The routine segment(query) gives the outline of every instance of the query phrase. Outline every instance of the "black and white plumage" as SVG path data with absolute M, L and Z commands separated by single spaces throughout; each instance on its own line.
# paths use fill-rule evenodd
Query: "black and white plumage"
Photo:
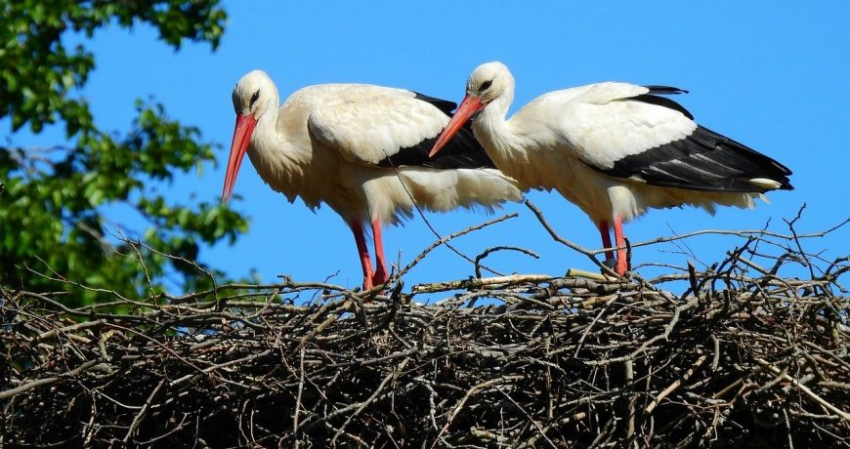
M 450 142 L 445 157 L 428 160 L 428 151 L 449 120 L 454 103 L 424 96 L 408 90 L 361 84 L 328 84 L 311 86 L 295 91 L 280 108 L 278 91 L 271 79 L 262 71 L 252 71 L 239 80 L 231 96 L 237 117 L 222 196 L 225 202 L 231 197 L 240 166 L 246 152 L 262 179 L 291 202 L 300 197 L 308 207 L 315 208 L 325 203 L 340 215 L 353 231 L 363 271 L 365 288 L 385 283 L 388 275 L 381 233 L 383 223 L 396 224 L 402 218 L 411 216 L 415 205 L 430 211 L 447 211 L 459 207 L 481 206 L 490 209 L 507 200 L 520 200 L 521 192 L 513 181 L 498 171 L 468 130 L 461 130 L 458 137 Z M 373 269 L 362 226 L 371 223 L 377 267 Z
M 514 79 L 506 66 L 497 61 L 478 66 L 468 80 L 465 98 L 430 154 L 435 155 L 468 120 L 474 117 L 473 133 L 499 169 L 519 182 L 522 188 L 554 189 L 583 210 L 599 228 L 605 248 L 612 248 L 608 227 L 613 226 L 618 253 L 614 270 L 622 276 L 627 271 L 622 224 L 646 212 L 647 208 L 664 208 L 688 204 L 703 208 L 713 214 L 715 204 L 753 208 L 755 198 L 762 198 L 766 190 L 793 189 L 788 179 L 792 172 L 780 163 L 737 142 L 696 124 L 687 109 L 665 96 L 686 92 L 676 88 L 608 82 L 551 92 L 534 99 L 506 121 L 506 115 L 514 94 Z M 615 260 L 612 250 L 606 254 L 609 260 Z

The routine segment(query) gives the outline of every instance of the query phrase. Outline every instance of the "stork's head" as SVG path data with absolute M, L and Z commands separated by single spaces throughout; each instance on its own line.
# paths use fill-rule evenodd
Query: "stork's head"
M 264 71 L 258 70 L 254 70 L 242 77 L 237 83 L 232 92 L 232 98 L 234 109 L 237 115 L 250 115 L 257 121 L 269 107 L 276 107 L 270 104 L 277 96 L 277 91 L 272 81 Z
M 450 121 L 438 139 L 430 153 L 430 157 L 440 151 L 463 126 L 466 122 L 473 118 L 495 100 L 506 97 L 509 103 L 512 98 L 514 79 L 507 67 L 500 62 L 488 62 L 477 67 L 469 77 L 466 87 L 466 95 Z
M 507 67 L 500 62 L 488 62 L 477 67 L 470 76 L 467 82 L 466 92 L 467 98 L 476 99 L 480 106 L 476 112 L 481 110 L 494 100 L 502 96 L 514 84 L 513 77 Z
M 230 152 L 225 181 L 222 193 L 222 201 L 227 202 L 231 196 L 241 164 L 250 143 L 256 125 L 269 108 L 277 107 L 277 91 L 272 81 L 264 71 L 254 70 L 241 78 L 234 88 L 232 95 L 233 104 L 236 115 L 236 123 Z

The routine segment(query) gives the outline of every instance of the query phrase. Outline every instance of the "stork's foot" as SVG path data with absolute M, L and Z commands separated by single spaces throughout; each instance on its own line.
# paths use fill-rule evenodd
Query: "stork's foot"
M 614 267 L 614 270 L 616 274 L 622 277 L 629 271 L 628 260 L 627 256 L 618 258 Z
M 388 281 L 389 277 L 384 269 L 379 267 L 377 271 L 373 275 L 371 280 L 373 286 L 381 285 L 386 283 Z
M 376 286 L 386 284 L 389 279 L 389 277 L 383 269 L 379 268 L 376 272 L 367 274 L 364 278 L 363 285 L 363 290 L 367 290 L 371 289 Z
M 602 264 L 613 271 L 619 276 L 623 277 L 629 270 L 628 263 L 626 258 L 616 259 L 610 258 L 603 260 Z M 604 269 L 601 274 L 607 274 L 608 272 Z

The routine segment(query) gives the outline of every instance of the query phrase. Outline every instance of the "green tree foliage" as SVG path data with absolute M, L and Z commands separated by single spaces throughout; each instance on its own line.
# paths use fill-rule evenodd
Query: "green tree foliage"
M 154 189 L 171 181 L 175 175 L 198 169 L 214 160 L 213 145 L 202 142 L 199 130 L 168 118 L 162 105 L 138 100 L 136 117 L 125 134 L 99 129 L 80 93 L 95 65 L 95 56 L 82 45 L 67 49 L 62 39 L 73 32 L 90 38 L 100 27 L 152 25 L 166 44 L 178 50 L 184 41 L 205 42 L 216 48 L 227 16 L 216 0 L 127 0 L 123 1 L 33 0 L 0 0 L 3 20 L 0 29 L 0 118 L 11 118 L 12 135 L 0 145 L 0 283 L 10 288 L 52 292 L 70 284 L 50 279 L 60 279 L 92 287 L 84 294 L 68 295 L 67 302 L 77 304 L 98 301 L 97 289 L 114 290 L 125 295 L 145 296 L 162 291 L 169 281 L 186 291 L 206 287 L 213 281 L 190 262 L 197 258 L 200 243 L 231 242 L 248 227 L 244 218 L 220 204 L 202 203 L 189 205 L 173 204 Z M 105 208 L 125 204 L 143 216 L 149 227 L 141 237 L 142 244 L 121 238 L 120 227 L 106 219 Z M 64 128 L 66 139 L 50 148 L 24 148 L 13 145 L 16 133 L 41 133 L 46 125 Z

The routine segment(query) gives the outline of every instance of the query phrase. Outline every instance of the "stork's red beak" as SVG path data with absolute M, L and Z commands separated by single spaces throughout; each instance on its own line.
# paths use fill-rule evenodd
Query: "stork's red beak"
M 466 95 L 462 102 L 436 142 L 428 157 L 432 157 L 442 149 L 463 126 L 468 120 L 482 109 L 485 105 L 481 103 L 481 97 Z
M 236 119 L 236 123 L 230 152 L 225 181 L 222 193 L 222 201 L 226 203 L 231 197 L 238 173 L 246 152 L 254 129 L 257 124 L 257 120 L 250 114 L 239 114 Z

